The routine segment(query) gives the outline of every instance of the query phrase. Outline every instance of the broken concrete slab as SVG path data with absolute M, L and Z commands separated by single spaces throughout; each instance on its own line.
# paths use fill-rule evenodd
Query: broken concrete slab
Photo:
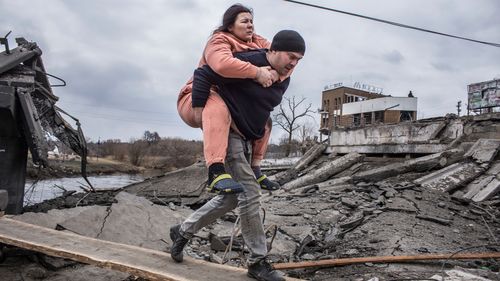
M 478 177 L 461 190 L 459 190 L 453 194 L 454 197 L 463 199 L 468 200 L 472 200 L 476 202 L 479 202 L 490 198 L 500 191 L 498 189 L 499 182 L 500 166 L 500 161 L 495 161 L 491 166 L 484 174 Z
M 70 218 L 78 216 L 81 213 L 92 208 L 90 205 L 85 207 L 77 207 L 69 209 L 56 209 L 50 210 L 46 213 L 26 213 L 19 215 L 13 217 L 13 219 L 32 224 L 41 226 L 52 229 L 56 229 L 56 226 Z
M 322 225 L 331 224 L 335 224 L 341 219 L 343 215 L 338 211 L 336 210 L 329 209 L 325 210 L 322 210 L 318 215 L 318 222 L 322 224 Z
M 330 133 L 330 146 L 339 146 L 344 145 L 348 146 L 365 145 L 399 144 L 422 143 L 426 142 L 434 136 L 436 132 L 442 130 L 444 121 L 437 121 L 439 122 L 418 123 L 408 122 L 397 124 L 391 124 L 376 126 L 371 126 L 359 129 L 341 130 L 335 130 Z
M 99 234 L 102 232 L 102 228 L 104 224 L 108 214 L 110 207 L 104 206 L 91 206 L 86 210 L 82 212 L 75 217 L 72 217 L 58 224 L 59 227 L 77 234 L 94 238 L 98 238 Z
M 204 164 L 205 163 L 197 163 L 188 167 L 171 172 L 159 177 L 148 179 L 142 182 L 133 184 L 126 186 L 123 190 L 136 195 L 148 198 L 150 200 L 158 204 L 165 204 L 168 202 L 180 203 L 188 205 L 206 201 L 214 195 L 205 191 L 208 171 Z
M 475 274 L 456 269 L 451 269 L 453 270 L 447 270 L 443 272 L 447 275 L 445 276 L 438 274 L 434 275 L 429 279 L 433 279 L 437 281 L 461 281 L 465 280 L 470 281 L 493 281 L 493 279 L 485 278 Z
M 369 145 L 362 145 L 352 146 L 348 145 L 344 146 L 331 146 L 326 149 L 326 152 L 331 153 L 337 153 L 342 154 L 354 152 L 368 154 L 410 154 L 421 154 L 436 153 L 444 151 L 448 148 L 448 144 L 432 144 L 391 144 Z
M 269 254 L 274 255 L 286 256 L 290 256 L 294 253 L 297 246 L 297 242 L 293 241 L 291 237 L 278 231 L 274 240 L 272 244 L 272 248 Z
M 363 156 L 357 153 L 351 153 L 326 163 L 326 164 L 321 167 L 299 178 L 286 183 L 283 187 L 284 190 L 289 190 L 300 187 L 312 184 L 319 183 L 344 170 L 348 168 L 357 162 L 364 158 Z
M 481 167 L 475 163 L 471 162 L 464 162 L 460 163 L 456 163 L 449 166 L 436 171 L 413 181 L 416 184 L 426 188 L 430 188 L 445 191 L 452 191 L 467 184 L 483 173 L 485 169 Z
M 292 170 L 299 171 L 303 169 L 317 158 L 323 153 L 327 146 L 325 143 L 319 143 L 310 148 L 303 156 L 292 168 Z
M 308 190 L 314 187 L 318 191 L 330 190 L 331 191 L 335 190 L 335 187 L 341 187 L 352 180 L 353 179 L 349 176 L 344 176 L 346 177 L 335 178 L 315 184 L 309 185 L 299 188 L 292 190 L 290 190 L 290 193 L 304 193 Z
M 354 182 L 363 181 L 370 181 L 374 182 L 382 180 L 386 178 L 405 173 L 410 171 L 414 172 L 425 171 L 430 170 L 437 167 L 441 167 L 441 165 L 448 165 L 450 162 L 442 160 L 452 156 L 457 153 L 461 153 L 461 150 L 455 149 L 445 151 L 409 160 L 402 163 L 395 163 L 387 165 L 377 168 L 365 171 L 359 172 L 353 175 L 352 178 Z
M 491 162 L 497 154 L 500 147 L 500 139 L 480 139 L 475 142 L 473 146 L 465 153 L 464 157 L 470 157 L 479 164 Z
M 500 192 L 500 180 L 498 176 L 496 177 L 492 177 L 488 178 L 492 180 L 487 184 L 472 197 L 473 202 L 480 202 L 488 199 L 491 198 L 499 192 Z
M 349 208 L 355 209 L 356 208 L 359 206 L 359 202 L 354 199 L 346 197 L 342 197 L 341 199 L 341 203 Z
M 113 204 L 109 210 L 101 233 L 97 238 L 105 240 L 159 250 L 164 250 L 167 245 L 170 246 L 171 241 L 166 237 L 169 237 L 169 227 L 182 221 L 193 211 L 186 208 L 178 208 L 175 212 L 169 208 L 164 206 L 156 205 L 144 198 L 136 196 L 126 192 L 121 192 L 116 197 L 117 203 Z
M 304 226 L 281 226 L 279 227 L 280 231 L 284 233 L 294 239 L 294 241 L 299 242 L 303 241 L 308 235 L 313 236 L 312 231 L 313 231 L 312 227 L 311 227 L 307 225 L 302 225 Z
M 121 192 L 114 198 L 118 201 L 109 207 L 103 206 L 96 206 L 88 207 L 77 215 L 70 217 L 63 221 L 57 222 L 61 227 L 71 232 L 90 237 L 153 249 L 160 250 L 165 250 L 170 245 L 169 232 L 169 227 L 180 222 L 192 212 L 190 209 L 183 207 L 176 208 L 176 212 L 172 210 L 167 206 L 156 205 L 144 198 L 125 192 Z
M 415 203 L 405 198 L 398 197 L 393 199 L 392 200 L 392 201 L 386 203 L 386 210 L 395 211 L 406 212 L 411 213 L 415 213 L 418 211 L 414 204 L 416 204 Z
M 127 273 L 119 272 L 114 270 L 106 269 L 88 265 L 84 266 L 66 268 L 51 274 L 51 276 L 43 280 L 50 281 L 60 281 L 64 280 L 81 281 L 95 280 L 96 281 L 121 281 L 126 280 L 130 275 Z

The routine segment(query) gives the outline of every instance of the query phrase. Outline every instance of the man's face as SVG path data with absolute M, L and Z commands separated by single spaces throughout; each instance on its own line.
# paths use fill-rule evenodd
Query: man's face
M 272 55 L 274 59 L 273 60 L 272 67 L 281 75 L 285 75 L 289 73 L 298 64 L 299 60 L 301 60 L 303 56 L 302 54 L 297 52 L 277 51 L 271 51 L 271 55 Z

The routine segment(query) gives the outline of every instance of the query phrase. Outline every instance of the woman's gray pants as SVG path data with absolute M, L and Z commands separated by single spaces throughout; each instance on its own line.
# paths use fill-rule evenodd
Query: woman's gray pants
M 198 231 L 202 228 L 212 223 L 218 218 L 237 207 L 239 211 L 242 235 L 246 245 L 250 249 L 251 255 L 247 263 L 252 264 L 264 258 L 267 254 L 267 250 L 266 239 L 260 213 L 260 203 L 261 189 L 250 166 L 250 143 L 244 140 L 238 135 L 231 132 L 229 135 L 228 149 L 226 159 L 226 168 L 233 178 L 244 186 L 244 191 L 238 194 L 228 195 L 220 195 L 216 196 L 188 217 L 181 225 L 181 232 L 186 238 L 190 238 Z

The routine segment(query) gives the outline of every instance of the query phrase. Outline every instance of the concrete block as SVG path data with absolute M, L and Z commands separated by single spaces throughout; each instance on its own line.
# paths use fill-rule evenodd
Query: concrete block
M 50 210 L 46 213 L 26 213 L 13 217 L 13 219 L 28 223 L 45 227 L 52 229 L 55 229 L 57 225 L 71 218 L 76 217 L 81 213 L 87 210 L 92 208 L 92 206 L 87 206 L 83 207 L 77 207 L 69 209 L 56 209 Z
M 330 132 L 330 146 L 366 145 L 397 144 L 420 143 L 428 142 L 431 138 L 440 132 L 446 125 L 446 121 L 437 121 L 439 122 L 421 123 L 416 122 L 402 123 L 391 125 L 383 125 L 343 131 L 339 130 Z
M 360 172 L 353 175 L 352 177 L 354 182 L 363 181 L 377 181 L 400 174 L 405 173 L 409 171 L 426 171 L 432 169 L 436 167 L 440 167 L 440 163 L 443 157 L 448 157 L 460 151 L 456 150 L 451 150 L 443 152 L 429 155 L 413 159 L 408 160 L 402 163 L 395 163 L 376 168 L 369 170 Z
M 197 163 L 188 167 L 165 174 L 164 176 L 148 179 L 144 181 L 130 185 L 124 188 L 124 191 L 141 196 L 145 197 L 152 201 L 157 200 L 174 201 L 180 203 L 189 205 L 204 201 L 210 198 L 213 194 L 204 192 L 208 173 L 204 163 Z
M 463 193 L 462 198 L 472 200 L 478 202 L 489 199 L 499 192 L 500 192 L 500 161 L 496 161 L 485 173 L 469 184 L 463 189 Z
M 497 178 L 492 178 L 492 180 L 478 192 L 477 193 L 472 199 L 473 201 L 478 202 L 489 199 L 490 198 L 497 194 L 500 190 L 500 180 Z
M 70 218 L 58 224 L 65 229 L 78 234 L 89 237 L 97 238 L 102 230 L 106 218 L 108 214 L 108 207 L 104 206 L 92 206 L 86 210 L 82 211 L 78 216 Z
M 170 246 L 170 239 L 165 239 L 169 234 L 169 230 L 170 226 L 182 222 L 188 215 L 192 213 L 192 210 L 179 207 L 176 211 L 172 211 L 168 206 L 164 206 L 156 205 L 144 198 L 125 192 L 121 192 L 116 197 L 117 203 L 112 205 L 106 218 L 100 234 L 97 238 L 110 241 L 159 250 L 165 250 L 166 246 Z
M 485 169 L 474 163 L 461 162 L 463 163 L 456 163 L 449 166 L 436 171 L 418 179 L 414 180 L 414 183 L 422 186 L 428 188 L 436 189 L 444 191 L 450 191 L 462 186 L 474 180 L 478 176 L 484 172 Z
M 349 145 L 329 146 L 326 150 L 327 153 L 341 153 L 341 154 L 354 152 L 358 153 L 373 154 L 399 154 L 404 153 L 423 154 L 436 153 L 444 151 L 448 148 L 448 144 L 433 143 L 435 144 L 429 143 L 418 144 L 412 143 L 406 144 L 389 144 L 367 145 Z
M 364 156 L 356 153 L 351 153 L 346 155 L 332 161 L 328 162 L 324 165 L 305 175 L 299 178 L 293 180 L 285 184 L 283 187 L 284 190 L 289 190 L 300 187 L 306 186 L 312 184 L 319 183 L 326 180 L 332 176 L 350 167 L 354 164 L 362 160 Z
M 500 139 L 480 139 L 475 142 L 473 146 L 465 153 L 464 157 L 470 157 L 475 161 L 479 163 L 489 163 L 494 159 L 498 152 L 500 145 Z
M 496 176 L 500 174 L 500 161 L 495 161 L 491 166 L 486 172 L 487 173 L 485 174 L 492 175 Z

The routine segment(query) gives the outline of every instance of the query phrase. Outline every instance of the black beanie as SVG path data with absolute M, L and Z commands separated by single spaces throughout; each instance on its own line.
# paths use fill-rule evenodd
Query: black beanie
M 279 51 L 298 52 L 304 55 L 306 46 L 305 47 L 305 42 L 301 35 L 297 32 L 292 30 L 281 30 L 274 36 L 271 45 L 270 50 Z

